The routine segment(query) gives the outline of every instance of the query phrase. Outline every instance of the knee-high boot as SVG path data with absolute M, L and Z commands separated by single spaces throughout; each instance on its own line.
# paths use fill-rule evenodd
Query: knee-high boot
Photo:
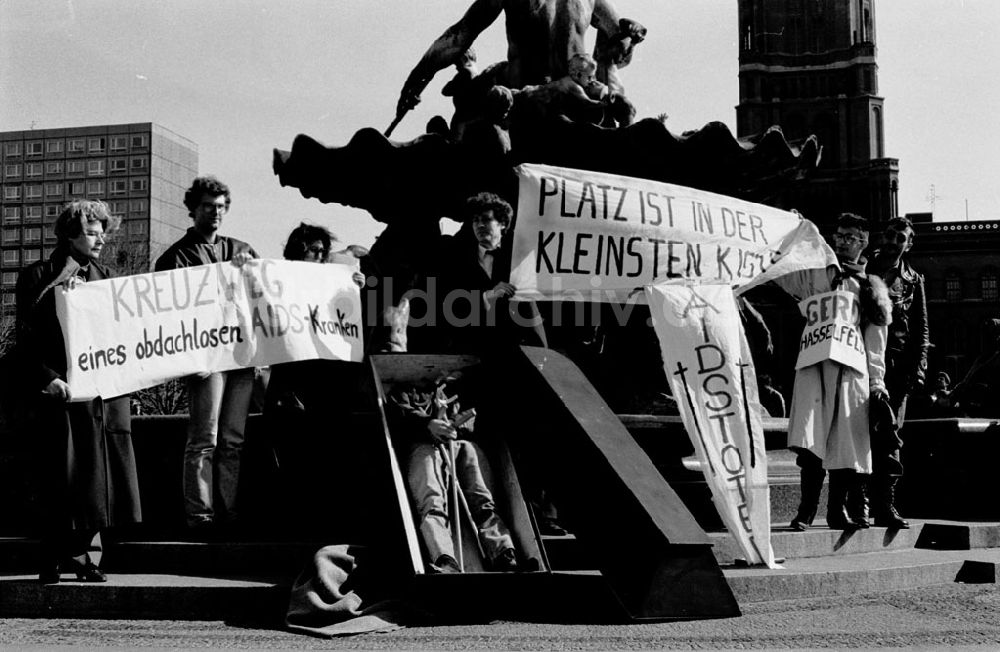
M 852 481 L 847 500 L 847 512 L 850 519 L 858 528 L 865 529 L 870 527 L 869 514 L 870 501 L 869 496 L 870 474 L 855 473 Z
M 910 527 L 909 523 L 900 516 L 895 506 L 895 487 L 899 479 L 897 476 L 879 476 L 876 481 L 877 485 L 874 508 L 874 524 L 878 527 L 885 527 L 891 529 L 906 529 Z
M 791 522 L 791 528 L 798 531 L 804 531 L 813 524 L 818 507 L 824 479 L 826 473 L 817 457 L 816 464 L 803 463 L 800 474 L 800 503 L 795 517 Z
M 844 530 L 852 530 L 858 526 L 848 517 L 846 510 L 846 503 L 848 494 L 852 481 L 851 475 L 855 471 L 848 469 L 836 469 L 829 472 L 829 483 L 828 490 L 829 496 L 827 512 L 827 524 L 831 529 Z

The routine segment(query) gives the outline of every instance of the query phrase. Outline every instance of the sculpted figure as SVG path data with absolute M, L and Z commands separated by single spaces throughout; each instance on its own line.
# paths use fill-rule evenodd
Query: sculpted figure
M 503 76 L 506 64 L 495 64 L 482 71 L 478 69 L 476 52 L 471 48 L 461 54 L 459 61 L 455 63 L 456 74 L 442 89 L 442 95 L 452 98 L 455 110 L 447 134 L 456 142 L 464 142 L 468 140 L 486 140 L 497 144 L 504 153 L 510 150 L 509 140 L 503 127 L 513 99 L 509 91 L 496 85 L 498 76 Z
M 645 29 L 633 21 L 620 19 L 608 0 L 473 0 L 472 4 L 461 19 L 449 28 L 433 43 L 406 80 L 397 104 L 397 120 L 420 102 L 420 94 L 437 72 L 459 62 L 479 34 L 495 21 L 501 13 L 505 13 L 508 50 L 506 65 L 498 73 L 496 83 L 516 90 L 530 84 L 543 84 L 567 75 L 569 61 L 574 55 L 585 53 L 584 37 L 587 29 L 593 25 L 598 31 L 597 60 L 599 67 L 597 78 L 614 90 L 622 89 L 615 73 L 616 68 L 628 64 L 635 44 L 644 39 Z
M 564 116 L 575 121 L 601 124 L 604 120 L 606 107 L 610 102 L 611 95 L 607 86 L 596 79 L 597 64 L 592 56 L 585 54 L 577 54 L 570 59 L 568 74 L 561 78 L 545 84 L 526 86 L 515 93 L 515 108 L 517 119 L 538 121 L 558 116 Z

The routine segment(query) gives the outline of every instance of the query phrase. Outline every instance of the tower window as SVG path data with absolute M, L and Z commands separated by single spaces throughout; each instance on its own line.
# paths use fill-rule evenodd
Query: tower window
M 883 125 L 881 107 L 872 107 L 872 131 L 871 135 L 872 141 L 872 157 L 877 159 L 884 157 L 884 150 Z

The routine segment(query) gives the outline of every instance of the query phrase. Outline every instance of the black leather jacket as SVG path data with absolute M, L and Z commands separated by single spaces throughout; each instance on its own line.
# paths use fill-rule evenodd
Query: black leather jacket
M 898 266 L 883 270 L 874 270 L 886 283 L 893 306 L 892 319 L 889 329 L 887 348 L 887 368 L 886 377 L 887 385 L 907 393 L 916 386 L 924 384 L 930 342 L 926 303 L 924 278 L 905 260 L 901 260 Z

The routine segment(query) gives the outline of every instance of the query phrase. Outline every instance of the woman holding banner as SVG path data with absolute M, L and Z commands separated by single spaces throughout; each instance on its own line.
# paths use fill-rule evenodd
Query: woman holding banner
M 125 396 L 111 399 L 74 402 L 66 380 L 67 354 L 55 306 L 56 292 L 72 291 L 74 284 L 110 278 L 109 270 L 97 263 L 107 233 L 118 224 L 102 201 L 74 200 L 65 206 L 54 226 L 58 243 L 50 258 L 27 267 L 19 276 L 16 289 L 18 337 L 16 354 L 26 392 L 25 403 L 31 414 L 31 433 L 38 445 L 41 518 L 41 555 L 40 582 L 48 584 L 60 582 L 60 571 L 74 572 L 80 581 L 106 582 L 105 574 L 91 561 L 88 553 L 99 530 L 141 521 L 138 484 L 130 428 L 129 398 Z
M 264 404 L 264 413 L 283 493 L 279 498 L 286 529 L 321 534 L 332 534 L 327 530 L 336 524 L 333 519 L 316 518 L 329 508 L 330 466 L 338 459 L 360 459 L 350 453 L 350 447 L 357 443 L 347 436 L 349 416 L 353 410 L 362 365 L 352 362 L 317 359 L 283 363 L 272 366 Z M 344 264 L 359 263 L 354 257 L 332 252 L 332 246 L 338 239 L 323 226 L 301 223 L 289 235 L 283 254 L 287 260 L 315 263 L 340 262 Z M 355 270 L 353 277 L 354 283 L 363 289 L 366 276 Z M 338 468 L 339 479 L 359 469 L 344 465 Z M 344 516 L 339 522 L 352 522 L 350 516 Z M 359 501 L 351 501 L 353 507 Z M 351 509 L 343 505 L 339 509 Z

